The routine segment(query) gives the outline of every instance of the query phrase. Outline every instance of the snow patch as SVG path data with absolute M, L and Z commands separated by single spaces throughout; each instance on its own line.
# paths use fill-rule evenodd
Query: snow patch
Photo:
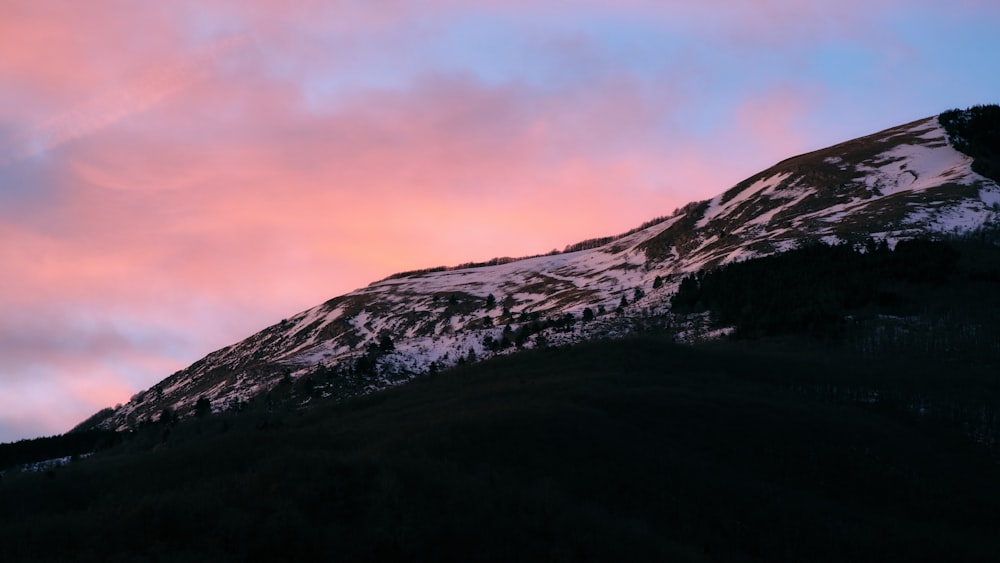
M 695 225 L 699 228 L 703 228 L 712 220 L 718 217 L 728 215 L 734 208 L 754 195 L 760 193 L 772 193 L 775 188 L 790 177 L 791 173 L 780 173 L 771 177 L 758 180 L 728 200 L 723 203 L 724 193 L 710 200 L 709 206 L 702 218 Z

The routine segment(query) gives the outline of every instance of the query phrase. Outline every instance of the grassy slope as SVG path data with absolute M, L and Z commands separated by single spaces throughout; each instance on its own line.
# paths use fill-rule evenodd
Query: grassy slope
M 984 450 L 968 441 L 959 428 L 930 424 L 888 404 L 855 402 L 821 391 L 839 385 L 925 381 L 940 385 L 991 385 L 988 375 L 951 380 L 952 364 L 860 361 L 823 349 L 807 350 L 795 343 L 680 348 L 656 339 L 639 339 L 528 353 L 459 369 L 360 400 L 293 413 L 254 412 L 153 428 L 115 448 L 48 474 L 9 475 L 0 486 L 0 560 L 189 561 L 329 559 L 438 561 L 757 560 L 777 561 L 992 560 L 999 551 L 1000 471 Z

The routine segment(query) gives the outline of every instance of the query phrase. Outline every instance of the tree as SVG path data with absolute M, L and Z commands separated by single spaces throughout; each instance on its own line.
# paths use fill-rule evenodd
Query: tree
M 380 339 L 378 348 L 381 353 L 386 353 L 394 351 L 394 344 L 390 337 L 386 334 L 383 334 Z
M 584 322 L 588 322 L 593 320 L 595 315 L 594 314 L 593 310 L 588 307 L 584 309 L 582 318 Z
M 499 348 L 498 342 L 493 338 L 493 336 L 488 334 L 484 337 L 483 341 L 483 345 L 485 349 L 490 350 L 496 352 Z
M 374 368 L 374 362 L 369 359 L 368 355 L 360 355 L 355 362 L 354 367 L 356 373 L 367 374 L 371 373 Z
M 972 169 L 976 172 L 995 180 L 1000 180 L 1000 129 L 1000 106 L 995 105 L 975 106 L 965 110 L 950 110 L 940 115 L 939 122 L 945 129 L 953 146 L 958 150 L 973 158 Z
M 527 325 L 522 325 L 516 332 L 513 340 L 516 347 L 520 348 L 524 345 L 531 333 L 531 328 Z
M 169 408 L 164 408 L 160 415 L 159 420 L 160 423 L 169 424 L 173 423 L 175 421 L 175 417 L 173 411 Z
M 201 396 L 197 401 L 195 405 L 195 415 L 199 417 L 203 417 L 211 414 L 211 403 L 207 397 Z
M 495 297 L 492 293 L 487 296 L 486 301 L 486 309 L 489 310 L 496 306 L 496 299 Z
M 653 289 L 657 289 L 661 287 L 663 283 L 663 280 L 661 276 L 657 275 L 654 280 L 653 285 L 652 284 Z

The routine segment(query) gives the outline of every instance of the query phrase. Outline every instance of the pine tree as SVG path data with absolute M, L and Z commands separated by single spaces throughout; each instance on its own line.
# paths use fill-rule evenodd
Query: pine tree
M 378 348 L 381 353 L 386 353 L 394 351 L 394 343 L 388 335 L 382 335 L 380 339 Z
M 211 414 L 211 403 L 207 397 L 201 396 L 197 401 L 195 407 L 195 416 L 202 417 Z

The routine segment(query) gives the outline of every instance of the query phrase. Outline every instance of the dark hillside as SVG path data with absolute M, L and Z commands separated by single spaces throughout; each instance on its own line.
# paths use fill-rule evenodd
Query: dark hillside
M 1000 550 L 1000 472 L 987 447 L 968 437 L 961 419 L 916 415 L 900 398 L 918 380 L 941 396 L 952 396 L 949 413 L 968 405 L 960 388 L 996 405 L 999 393 L 995 370 L 934 361 L 870 360 L 790 341 L 688 348 L 651 338 L 605 342 L 525 353 L 461 368 L 347 403 L 317 405 L 307 411 L 277 411 L 258 406 L 240 414 L 150 425 L 114 448 L 46 474 L 8 474 L 0 486 L 0 561 L 260 561 L 293 560 L 403 561 L 855 561 L 919 560 L 993 561 Z
M 728 265 L 686 276 L 672 300 L 673 310 L 679 314 L 709 311 L 716 327 L 733 327 L 735 338 L 760 338 L 787 334 L 812 336 L 844 343 L 867 341 L 866 348 L 890 346 L 897 353 L 902 345 L 912 345 L 908 353 L 967 354 L 1000 355 L 1000 326 L 994 317 L 1000 306 L 1000 246 L 995 245 L 996 232 L 983 232 L 976 236 L 947 241 L 915 240 L 900 241 L 892 252 L 885 244 L 868 243 L 867 247 L 812 245 L 780 254 Z
M 98 430 L 85 430 L 56 436 L 27 439 L 16 442 L 0 444 L 0 471 L 27 464 L 60 458 L 70 458 L 92 453 L 97 450 L 112 446 L 121 440 L 115 432 Z

